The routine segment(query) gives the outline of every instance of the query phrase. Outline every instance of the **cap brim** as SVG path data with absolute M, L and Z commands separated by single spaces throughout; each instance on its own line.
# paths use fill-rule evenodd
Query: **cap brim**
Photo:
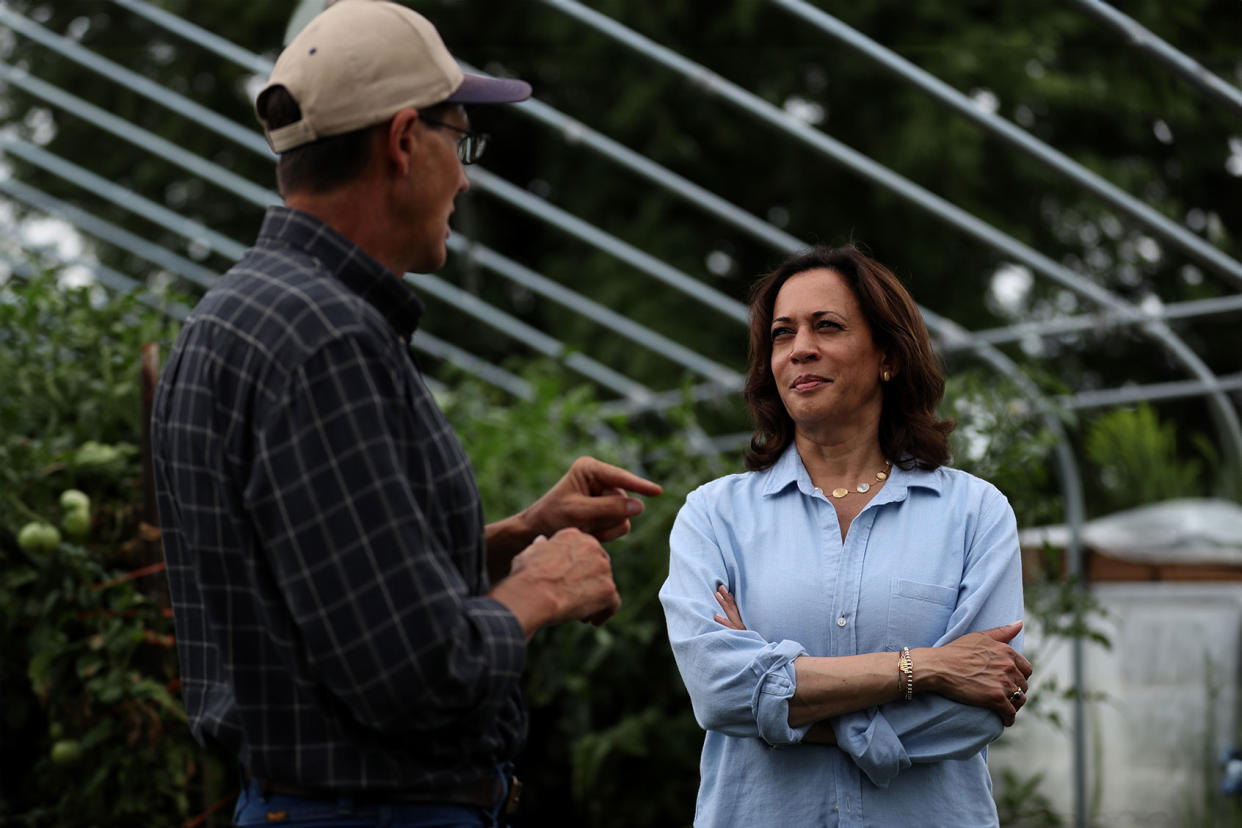
M 443 102 L 467 105 L 478 104 L 494 104 L 513 103 L 523 101 L 530 97 L 532 90 L 529 83 L 516 79 L 496 78 L 465 74 L 461 86 Z

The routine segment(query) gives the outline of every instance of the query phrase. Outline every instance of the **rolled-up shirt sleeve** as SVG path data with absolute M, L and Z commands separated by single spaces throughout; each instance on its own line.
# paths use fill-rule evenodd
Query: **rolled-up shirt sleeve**
M 885 788 L 901 770 L 915 764 L 967 758 L 977 753 L 1001 735 L 1004 729 L 1000 716 L 990 710 L 958 703 L 930 693 L 919 693 L 910 703 L 896 702 L 835 717 L 831 721 L 839 747 L 847 753 L 874 784 Z M 958 600 L 944 633 L 934 643 L 940 647 L 967 633 L 988 629 L 1022 619 L 1023 603 L 1020 554 L 1015 516 L 1008 502 L 1000 492 L 989 486 L 978 509 L 978 520 L 968 540 L 963 575 L 958 592 Z M 1021 652 L 1021 633 L 1010 644 Z M 919 664 L 914 663 L 916 678 Z
M 679 513 L 670 537 L 670 573 L 660 592 L 673 653 L 692 702 L 697 722 L 705 729 L 739 737 L 759 737 L 771 745 L 798 743 L 809 726 L 794 728 L 788 724 L 789 704 L 796 688 L 793 660 L 807 653 L 803 645 L 791 640 L 769 642 L 753 631 L 728 629 L 713 618 L 721 610 L 712 595 L 721 583 L 736 594 L 738 589 L 723 550 L 714 537 L 710 518 L 693 492 Z
M 430 730 L 465 721 L 485 730 L 519 679 L 525 657 L 525 636 L 516 618 L 498 602 L 473 592 L 433 529 L 434 520 L 412 484 L 400 446 L 410 442 L 411 413 L 403 408 L 402 381 L 372 338 L 344 336 L 327 343 L 302 364 L 290 368 L 283 388 L 273 389 L 274 401 L 261 416 L 244 495 L 265 555 L 259 563 L 286 605 L 270 608 L 266 629 L 291 638 L 278 652 L 293 654 L 289 670 L 312 686 L 325 687 L 364 728 L 385 733 Z M 436 486 L 435 475 L 453 473 L 427 463 L 428 486 Z

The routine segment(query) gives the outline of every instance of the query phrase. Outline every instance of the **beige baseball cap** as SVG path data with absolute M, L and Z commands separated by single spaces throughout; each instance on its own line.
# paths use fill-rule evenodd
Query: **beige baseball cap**
M 299 121 L 273 129 L 260 118 L 270 147 L 279 154 L 324 137 L 342 134 L 383 122 L 405 107 L 424 108 L 442 103 L 491 104 L 519 102 L 531 96 L 531 86 L 524 81 L 463 74 L 428 19 L 407 7 L 387 0 L 338 0 L 314 18 L 289 44 L 278 58 L 268 82 L 256 101 L 274 87 L 283 86 L 297 103 L 303 115 Z

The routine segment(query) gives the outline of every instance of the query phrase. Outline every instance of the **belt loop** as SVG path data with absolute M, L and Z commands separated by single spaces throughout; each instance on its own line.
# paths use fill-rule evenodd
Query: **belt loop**
M 501 779 L 501 796 L 493 811 L 494 824 L 500 828 L 506 828 L 507 824 L 506 817 L 510 816 L 516 812 L 520 801 L 521 785 L 514 772 L 515 768 L 514 762 L 503 762 L 496 767 Z
M 238 767 L 241 780 L 241 786 L 243 790 L 247 790 L 261 803 L 265 803 L 268 798 L 268 792 L 265 786 L 259 778 L 254 776 L 245 765 L 239 762 Z

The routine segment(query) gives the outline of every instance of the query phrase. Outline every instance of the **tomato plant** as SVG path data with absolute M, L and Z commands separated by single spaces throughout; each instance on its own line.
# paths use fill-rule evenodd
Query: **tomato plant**
M 142 342 L 171 343 L 176 328 L 165 315 L 129 296 L 105 296 L 90 288 L 64 289 L 50 272 L 28 281 L 0 285 L 0 422 L 0 649 L 0 745 L 0 823 L 24 826 L 182 825 L 231 788 L 231 773 L 199 747 L 188 732 L 179 698 L 173 631 L 160 573 L 133 579 L 127 574 L 149 562 L 138 448 L 141 432 L 139 356 Z

